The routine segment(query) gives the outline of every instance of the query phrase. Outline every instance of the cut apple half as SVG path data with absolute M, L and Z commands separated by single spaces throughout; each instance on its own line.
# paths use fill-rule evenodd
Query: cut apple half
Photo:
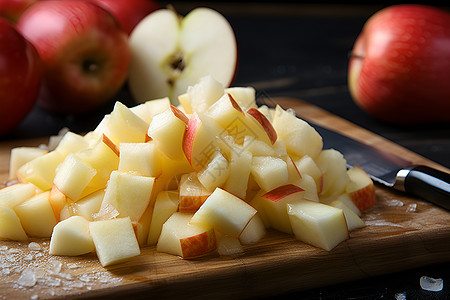
M 237 63 L 237 46 L 234 31 L 224 16 L 212 9 L 202 7 L 193 10 L 183 18 L 171 9 L 160 9 L 150 14 L 137 25 L 131 34 L 129 39 L 132 56 L 129 74 L 129 83 L 131 92 L 134 98 L 139 102 L 167 96 L 171 99 L 172 104 L 178 105 L 178 96 L 186 92 L 187 88 L 197 83 L 199 79 L 207 75 L 211 75 L 225 87 L 229 86 L 234 77 Z

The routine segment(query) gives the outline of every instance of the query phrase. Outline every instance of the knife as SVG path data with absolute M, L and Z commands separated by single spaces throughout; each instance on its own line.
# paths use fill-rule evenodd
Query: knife
M 401 157 L 391 153 L 358 141 L 339 133 L 310 122 L 311 126 L 313 126 L 323 138 L 324 145 L 324 149 L 333 148 L 342 153 L 347 161 L 347 166 L 350 167 L 357 165 L 367 172 L 373 180 L 384 185 L 420 198 L 450 211 L 450 174 L 424 165 L 415 165 Z

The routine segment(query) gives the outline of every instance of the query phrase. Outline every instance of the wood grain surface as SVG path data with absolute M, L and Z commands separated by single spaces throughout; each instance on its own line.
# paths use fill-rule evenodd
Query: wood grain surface
M 174 298 L 219 299 L 264 297 L 294 290 L 302 290 L 415 268 L 437 263 L 450 261 L 450 249 L 447 244 L 450 237 L 450 213 L 444 210 L 403 194 L 376 185 L 377 205 L 364 214 L 363 219 L 367 224 L 365 228 L 351 232 L 350 238 L 329 252 L 301 243 L 291 236 L 270 230 L 264 239 L 256 244 L 245 246 L 245 251 L 242 255 L 220 257 L 215 254 L 193 260 L 183 260 L 174 256 L 156 252 L 154 247 L 143 247 L 141 255 L 125 263 L 105 268 L 101 267 L 94 253 L 78 257 L 60 257 L 47 255 L 49 240 L 36 239 L 23 242 L 0 241 L 0 299 L 95 298 L 136 298 L 169 299 Z M 449 172 L 443 167 L 314 106 L 296 99 L 284 98 L 275 101 L 286 108 L 292 107 L 300 117 L 334 129 L 355 138 L 400 155 L 416 163 L 424 163 Z M 0 143 L 0 180 L 5 181 L 8 176 L 9 153 L 12 147 L 47 143 L 46 139 L 31 140 Z M 34 276 L 35 281 L 22 278 L 28 272 Z M 37 243 L 42 249 L 35 251 L 31 242 Z

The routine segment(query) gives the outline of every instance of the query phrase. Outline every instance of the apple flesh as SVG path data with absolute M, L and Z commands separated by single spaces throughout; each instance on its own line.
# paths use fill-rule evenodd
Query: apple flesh
M 130 54 L 127 35 L 121 28 L 113 16 L 102 8 L 87 1 L 67 1 L 40 1 L 34 4 L 22 14 L 17 25 L 19 30 L 36 48 L 43 62 L 44 68 L 44 77 L 38 102 L 45 108 L 53 112 L 68 114 L 79 114 L 89 112 L 102 106 L 113 98 L 123 85 L 128 73 Z M 26 90 L 21 82 L 21 90 Z
M 398 123 L 448 122 L 450 118 L 448 112 L 450 108 L 448 81 L 450 77 L 450 13 L 436 8 L 423 5 L 405 5 L 390 6 L 376 13 L 368 19 L 362 31 L 355 42 L 349 64 L 348 81 L 350 91 L 353 98 L 359 106 L 373 116 L 381 120 Z
M 203 76 L 210 75 L 226 87 L 232 82 L 236 70 L 237 60 L 237 48 L 235 36 L 232 28 L 226 19 L 217 11 L 207 8 L 195 8 L 182 19 L 175 11 L 168 9 L 160 9 L 148 15 L 135 27 L 129 38 L 132 55 L 129 74 L 129 88 L 136 101 L 140 102 L 152 99 L 168 96 L 174 105 L 178 105 L 178 96 L 186 92 L 187 88 L 196 84 Z
M 2 62 L 0 66 L 0 101 L 1 105 L 0 116 L 0 136 L 6 134 L 16 127 L 27 115 L 35 104 L 37 99 L 42 78 L 42 64 L 37 51 L 24 37 L 21 33 L 16 30 L 13 24 L 4 19 L 0 18 L 0 61 Z

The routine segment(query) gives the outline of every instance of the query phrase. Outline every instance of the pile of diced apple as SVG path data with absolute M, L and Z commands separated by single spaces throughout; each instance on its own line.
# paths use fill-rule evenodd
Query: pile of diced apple
M 256 105 L 254 88 L 248 87 L 225 88 L 211 77 L 205 77 L 179 97 L 180 105 L 176 107 L 166 98 L 149 101 L 131 108 L 117 102 L 112 112 L 104 117 L 96 129 L 82 136 L 69 131 L 60 140 L 55 148 L 46 150 L 32 146 L 12 149 L 10 161 L 10 177 L 18 182 L 0 190 L 0 238 L 23 241 L 30 237 L 50 238 L 50 255 L 81 255 L 95 251 L 103 266 L 118 263 L 140 254 L 140 248 L 149 245 L 156 245 L 156 250 L 186 258 L 196 257 L 216 251 L 223 256 L 243 252 L 243 245 L 259 242 L 270 229 L 293 235 L 301 241 L 328 251 L 349 237 L 349 231 L 363 227 L 361 212 L 373 206 L 375 202 L 374 185 L 369 176 L 360 168 L 347 169 L 345 158 L 336 150 L 323 148 L 322 137 L 306 122 L 298 118 L 289 110 Z

